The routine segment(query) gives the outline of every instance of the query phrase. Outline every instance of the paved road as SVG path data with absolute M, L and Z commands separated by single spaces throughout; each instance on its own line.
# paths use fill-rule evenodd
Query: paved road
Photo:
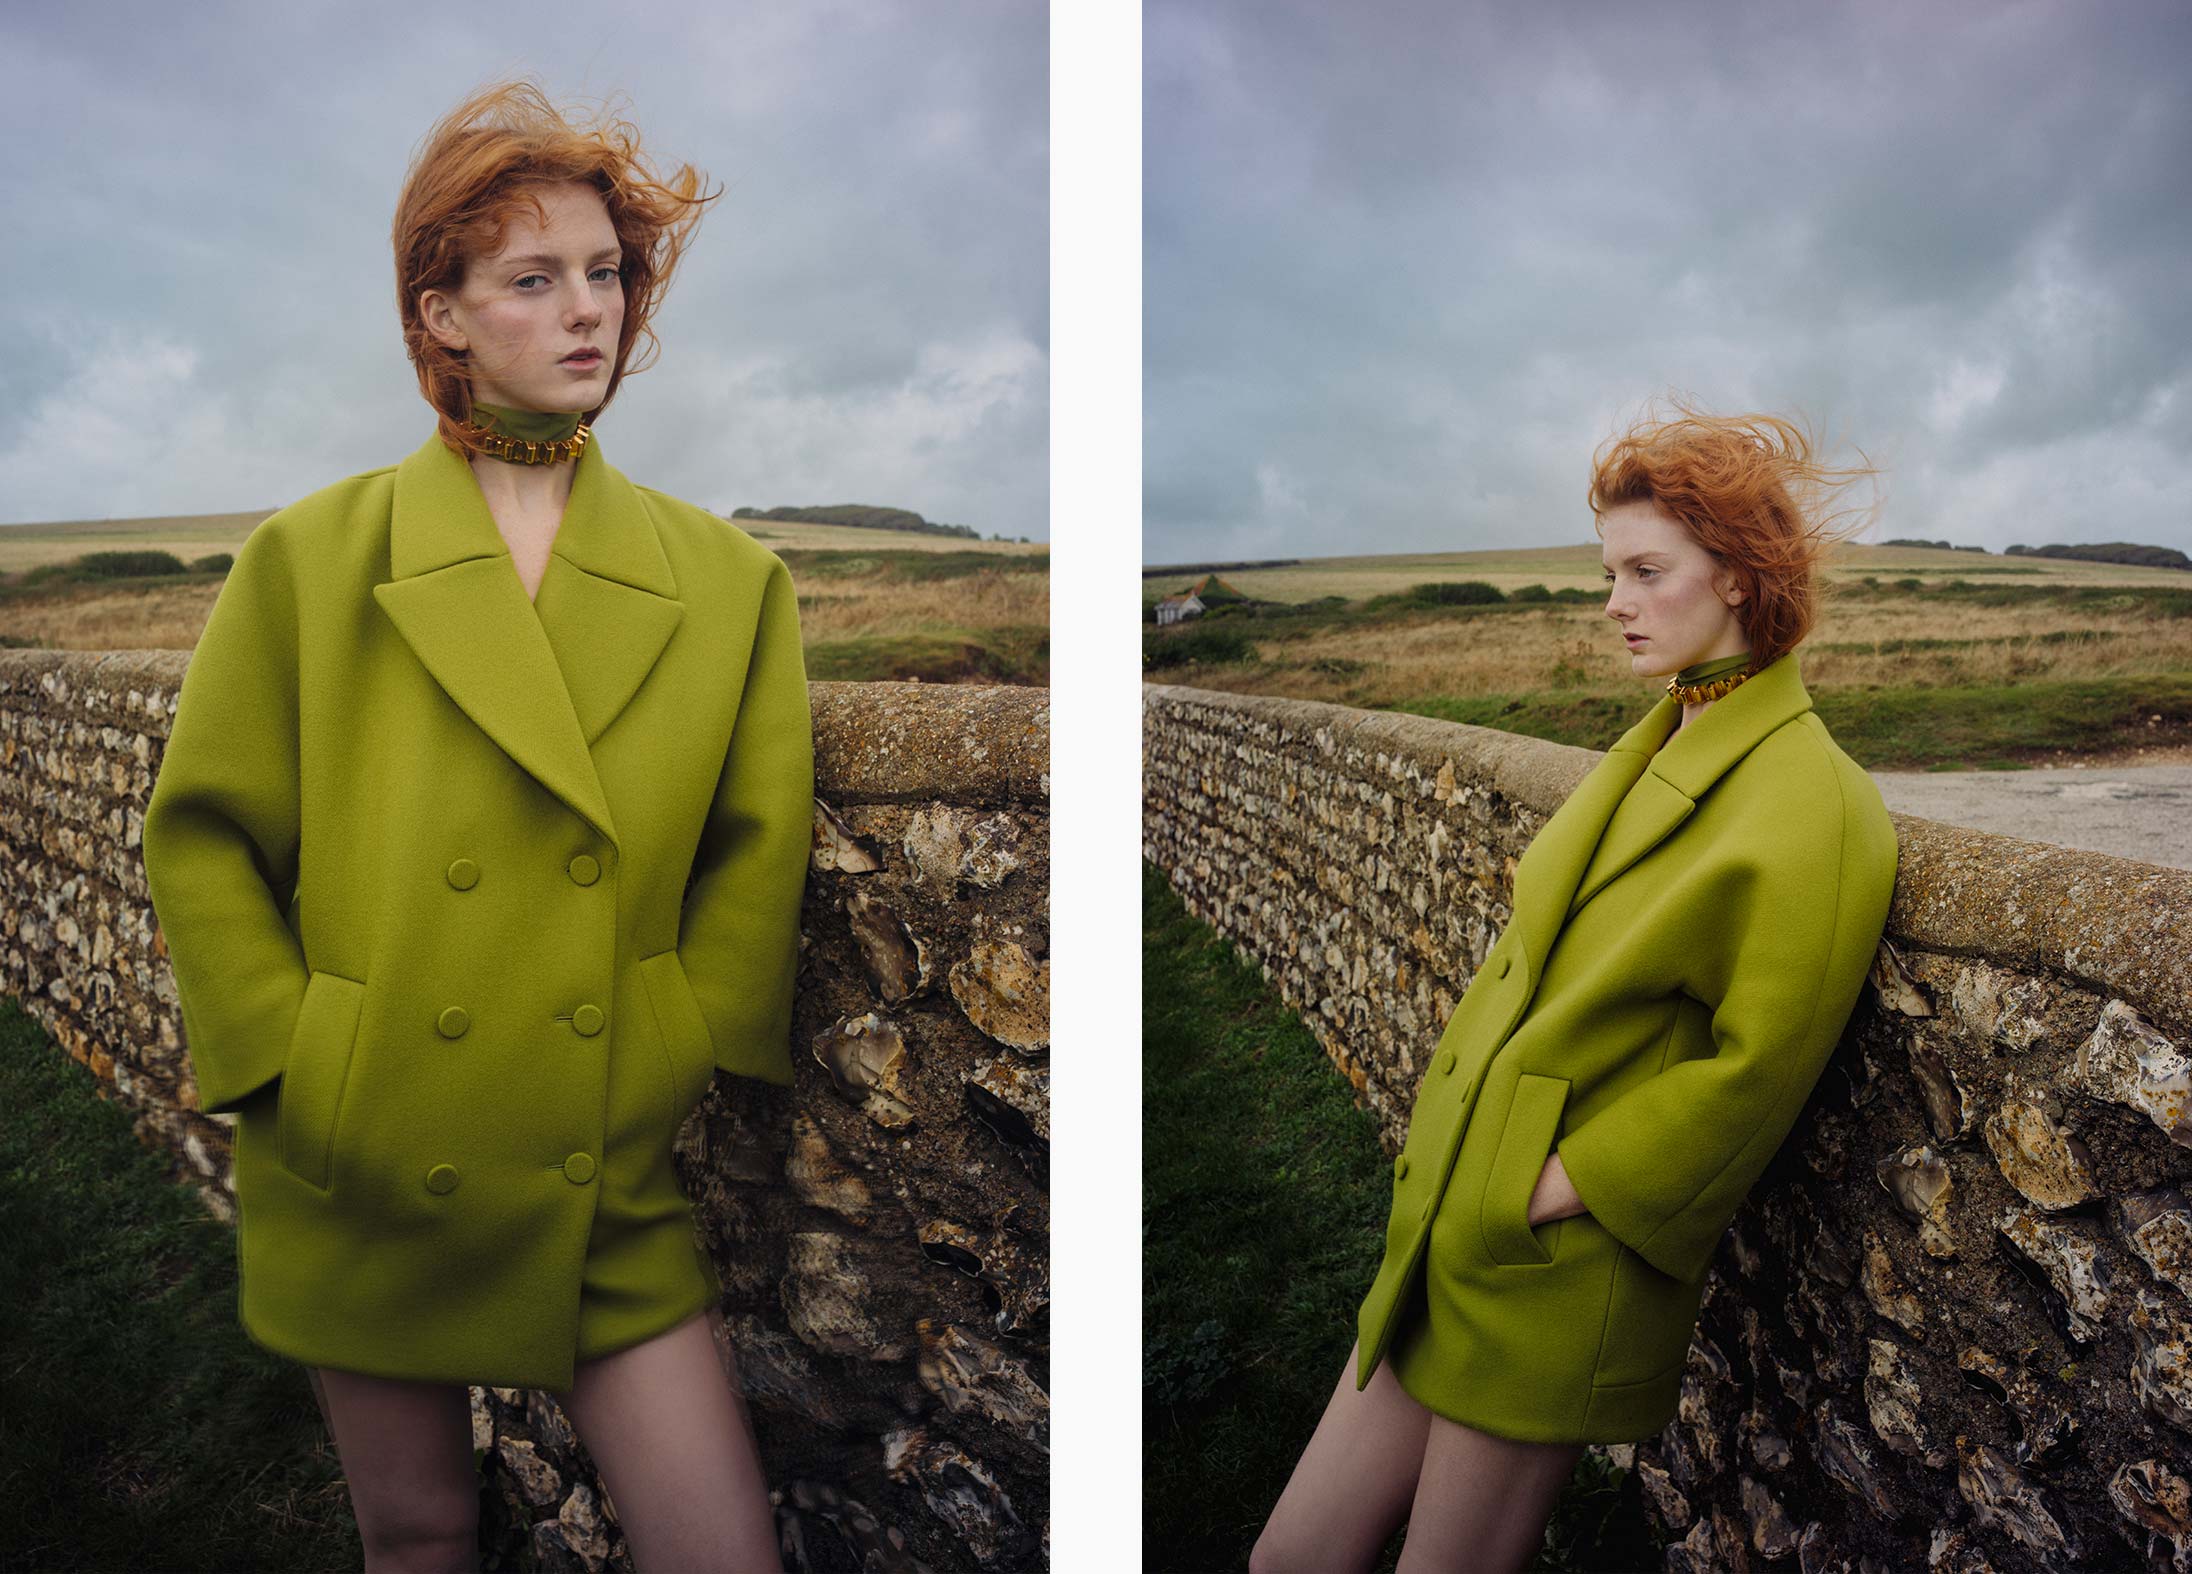
M 2192 763 L 2141 765 L 2089 765 L 2004 771 L 1911 772 L 1871 771 L 1889 809 L 1967 827 L 2192 870 Z

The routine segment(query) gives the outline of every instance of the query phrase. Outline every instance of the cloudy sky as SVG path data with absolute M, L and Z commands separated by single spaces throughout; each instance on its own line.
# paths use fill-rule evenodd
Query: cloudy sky
M 661 173 L 690 161 L 718 187 L 656 320 L 660 359 L 624 383 L 599 428 L 604 453 L 632 478 L 708 507 L 843 502 L 890 504 L 989 533 L 1047 538 L 1047 11 L 1027 0 L 803 0 L 798 4 L 657 0 L 626 8 L 542 0 L 519 11 L 393 0 L 363 8 L 273 3 L 11 0 L 0 12 L 0 128 L 10 152 L 0 182 L 17 264 L 0 305 L 0 523 L 274 508 L 341 477 L 402 459 L 433 429 L 399 336 L 388 226 L 411 152 L 432 122 L 479 82 L 531 74 L 555 102 L 591 112 L 605 98 L 635 124 Z
M 1681 391 L 1712 408 L 1802 412 L 1843 462 L 1863 453 L 1884 467 L 1880 533 L 1987 545 L 2125 539 L 2192 548 L 2192 93 L 2192 10 L 2175 0 L 2074 3 L 1512 4 L 1475 0 L 1152 0 L 1145 13 L 1145 561 L 1593 542 L 1585 496 L 1591 451 L 1654 398 Z M 1876 496 L 1862 481 L 1841 499 L 1854 507 Z

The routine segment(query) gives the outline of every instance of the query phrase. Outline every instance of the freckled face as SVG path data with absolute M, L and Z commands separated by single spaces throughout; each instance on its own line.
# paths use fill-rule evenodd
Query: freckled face
M 495 255 L 471 258 L 459 291 L 428 290 L 421 295 L 422 319 L 441 342 L 466 351 L 475 399 L 535 411 L 580 412 L 597 407 L 606 393 L 624 319 L 625 297 L 620 245 L 601 195 L 587 184 L 572 182 L 537 188 L 548 221 L 543 225 L 523 210 L 511 222 Z M 590 368 L 567 364 L 565 358 L 584 345 L 599 349 L 600 357 Z
M 1638 676 L 1667 676 L 1695 663 L 1745 651 L 1749 644 L 1735 613 L 1743 594 L 1730 575 L 1679 521 L 1654 502 L 1647 500 L 1612 506 L 1601 515 L 1602 564 L 1609 593 L 1605 610 L 1626 637 L 1631 672 Z

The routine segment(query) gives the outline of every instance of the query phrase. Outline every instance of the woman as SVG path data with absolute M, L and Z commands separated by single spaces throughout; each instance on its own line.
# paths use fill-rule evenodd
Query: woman
M 438 429 L 406 460 L 325 487 L 265 520 L 242 546 L 189 665 L 142 833 L 148 882 L 171 958 L 202 1108 L 234 1114 L 242 1324 L 258 1344 L 306 1364 L 340 1452 L 370 1567 L 476 1568 L 478 1553 L 469 1385 L 536 1387 L 556 1393 L 599 1468 L 639 1569 L 777 1569 L 773 1513 L 716 1310 L 722 1289 L 672 1169 L 671 1141 L 721 1069 L 785 1084 L 799 910 L 811 824 L 812 747 L 795 599 L 784 564 L 722 518 L 624 478 L 592 438 L 702 205 L 690 167 L 667 186 L 646 173 L 627 126 L 578 130 L 525 83 L 482 89 L 435 127 L 409 173 L 393 224 L 402 329 Z
M 1516 867 L 1511 918 L 1446 1025 L 1419 1089 L 1395 1177 L 1384 1260 L 1359 1313 L 1359 1342 L 1251 1558 L 1254 1571 L 1368 1569 L 1404 1520 L 1403 1572 L 1526 1568 L 1585 1443 L 1648 1439 L 1670 1421 L 1710 1259 L 1723 1230 L 1793 1124 L 1847 1024 L 1885 924 L 1896 870 L 1896 838 L 1876 786 L 1832 741 L 1801 683 L 1794 649 L 1815 623 L 1816 570 L 1831 533 L 1799 503 L 1826 476 L 1801 431 L 1774 416 L 1717 418 L 1682 407 L 1678 419 L 1642 422 L 1598 456 L 1589 498 L 1603 541 L 1608 615 L 1620 628 L 1633 674 L 1668 678 L 1667 695 L 1619 739 L 1537 834 Z

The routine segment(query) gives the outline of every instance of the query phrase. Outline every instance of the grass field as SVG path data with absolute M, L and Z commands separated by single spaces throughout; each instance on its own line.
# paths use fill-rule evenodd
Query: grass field
M 256 1346 L 237 1323 L 238 1275 L 235 1231 L 212 1216 L 169 1159 L 137 1138 L 132 1115 L 10 998 L 0 1005 L 0 1230 L 10 1244 L 10 1271 L 0 1283 L 0 1429 L 0 1570 L 359 1569 L 364 1553 L 339 1459 L 301 1365 Z M 541 1567 L 526 1524 L 516 1522 L 497 1487 L 480 1483 L 482 1567 L 519 1573 Z
M 1832 574 L 1817 627 L 1799 654 L 1805 684 L 1841 745 L 1863 765 L 1886 768 L 2034 765 L 2070 758 L 2138 758 L 2138 750 L 2179 749 L 2192 742 L 2192 574 L 2035 559 L 1972 565 L 1973 552 L 1871 548 L 1903 559 L 1909 573 Z M 1427 606 L 1409 595 L 1412 586 L 1480 579 L 1516 591 L 1516 554 L 1472 554 L 1493 568 L 1450 568 L 1442 579 L 1411 578 L 1419 569 L 1381 571 L 1394 587 L 1354 599 L 1320 590 L 1355 573 L 1350 559 L 1328 579 L 1306 564 L 1282 571 L 1317 598 L 1228 609 L 1166 630 L 1143 625 L 1144 672 L 1148 680 L 1412 711 L 1603 749 L 1659 697 L 1665 681 L 1633 677 L 1616 625 L 1603 613 L 1603 584 L 1570 590 L 1574 598 Z M 1557 595 L 1564 582 L 1549 574 L 1525 580 Z M 2031 573 L 1974 574 L 1986 566 L 2031 568 Z M 1244 592 L 1255 574 L 1223 575 Z
M 10 1244 L 10 1268 L 0 1292 L 0 1490 L 9 1506 L 0 1535 L 0 1568 L 357 1568 L 362 1551 L 339 1465 L 302 1368 L 253 1345 L 236 1324 L 235 1239 L 134 1135 L 129 1111 L 97 1094 L 97 1078 L 66 1056 L 13 1000 L 0 1000 L 0 1091 L 10 1115 L 0 1126 L 0 1226 Z
M 1407 554 L 1376 554 L 1306 558 L 1280 567 L 1218 570 L 1225 583 L 1256 599 L 1298 604 L 1333 595 L 1355 600 L 1400 591 L 1424 582 L 1482 580 L 1508 592 L 1529 584 L 1543 584 L 1549 591 L 1571 586 L 1602 595 L 1601 544 L 1594 539 L 1561 546 Z M 2185 585 L 2192 580 L 2186 571 L 1948 549 L 1850 545 L 1839 548 L 1828 573 L 1835 578 L 2003 578 L 2023 582 L 2149 585 Z M 1184 572 L 1145 566 L 1141 591 L 1144 610 L 1160 597 L 1183 589 L 1202 576 L 1200 569 Z
M 754 521 L 753 533 L 786 561 L 797 584 L 810 677 L 821 679 L 908 679 L 1043 684 L 1048 682 L 1048 543 L 999 543 L 850 527 Z M 222 569 L 119 577 L 79 572 L 72 567 L 85 552 L 168 551 L 184 563 L 234 552 L 265 512 L 188 518 L 0 528 L 0 645 L 83 650 L 192 648 L 220 590 Z
M 1353 1344 L 1355 1311 L 1379 1263 L 1392 1180 L 1370 1114 L 1357 1108 L 1307 1028 L 1212 928 L 1188 914 L 1158 869 L 1143 866 L 1143 1240 L 1144 1569 L 1159 1574 L 1240 1568 L 1315 1426 Z M 1539 1570 L 1657 1569 L 1663 1560 L 1643 1521 L 1634 1486 L 1586 1454 L 1554 1514 Z

